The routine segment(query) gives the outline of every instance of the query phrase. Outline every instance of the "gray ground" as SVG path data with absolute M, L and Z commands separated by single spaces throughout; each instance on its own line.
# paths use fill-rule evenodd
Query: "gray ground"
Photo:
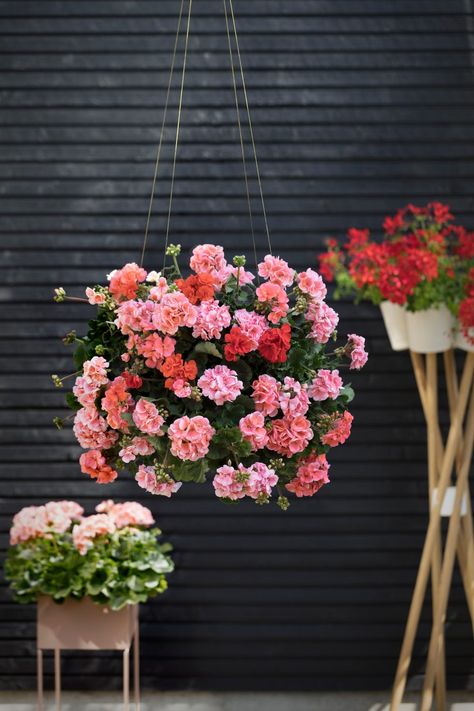
M 193 692 L 185 693 L 171 692 L 167 693 L 147 692 L 142 697 L 141 711 L 389 711 L 389 694 L 384 692 L 366 693 L 295 693 L 291 694 L 253 693 L 221 693 Z M 65 693 L 62 700 L 62 711 L 122 711 L 120 695 L 96 693 Z M 36 711 L 35 695 L 31 693 L 19 692 L 0 693 L 0 711 Z M 447 711 L 474 711 L 474 692 L 451 693 Z M 416 697 L 408 694 L 406 701 L 399 711 L 416 711 Z M 46 697 L 45 711 L 51 711 L 55 708 L 52 695 L 49 691 Z M 129 711 L 135 711 L 133 703 Z

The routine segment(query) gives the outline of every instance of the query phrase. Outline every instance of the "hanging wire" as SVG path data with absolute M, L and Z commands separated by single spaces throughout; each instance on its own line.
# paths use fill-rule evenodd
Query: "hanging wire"
M 177 119 L 175 140 L 173 158 L 172 173 L 167 217 L 163 264 L 163 269 L 165 268 L 166 260 L 166 253 L 168 245 L 174 189 L 178 145 L 181 121 L 183 95 L 187 57 L 190 25 L 193 0 L 189 0 L 188 14 L 187 19 L 185 41 L 183 61 L 178 108 L 178 114 Z
M 156 185 L 158 174 L 172 82 L 176 59 L 185 0 L 181 0 L 166 96 L 150 197 L 149 202 L 140 264 L 143 265 L 150 229 Z M 186 27 L 183 63 L 181 75 L 178 108 L 172 165 L 170 191 L 167 214 L 163 263 L 163 269 L 165 268 L 170 229 L 176 171 L 177 153 L 180 133 L 184 86 L 188 50 L 192 5 L 193 0 L 189 0 Z M 242 127 L 232 45 L 227 0 L 223 0 L 229 52 L 241 150 L 246 194 L 249 213 L 255 263 L 258 264 L 254 225 Z M 229 0 L 229 7 L 242 87 L 246 110 L 260 196 L 269 252 L 272 253 L 270 233 L 264 199 L 260 172 L 246 86 L 233 6 L 233 0 Z
M 164 109 L 161 126 L 160 135 L 156 158 L 151 192 L 149 202 L 146 222 L 144 239 L 141 253 L 140 266 L 143 266 L 144 257 L 147 245 L 153 206 L 156 184 L 159 168 L 162 146 L 170 95 L 179 39 L 180 31 L 185 0 L 181 0 L 177 27 L 174 44 L 171 64 L 168 82 Z
M 240 109 L 234 64 L 234 56 L 231 39 L 229 20 L 227 8 L 227 1 L 223 0 L 227 35 L 230 63 L 232 75 L 233 86 L 237 120 L 240 142 L 244 178 L 247 202 L 249 212 L 250 226 L 252 238 L 255 266 L 258 275 L 258 261 L 251 201 L 248 176 L 246 162 L 245 149 L 241 123 L 240 114 Z
M 239 43 L 233 6 L 233 0 L 229 0 L 230 13 L 232 18 L 232 22 L 240 70 L 241 79 L 244 98 L 248 119 L 250 136 L 252 145 L 258 183 L 267 238 L 269 253 L 272 254 L 272 250 L 270 234 L 264 199 L 259 167 L 257 156 L 254 134 L 251 118 L 247 92 L 243 69 Z

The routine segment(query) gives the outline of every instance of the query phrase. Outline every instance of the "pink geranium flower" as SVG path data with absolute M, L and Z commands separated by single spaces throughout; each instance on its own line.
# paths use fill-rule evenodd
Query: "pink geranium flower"
M 339 371 L 336 369 L 332 371 L 327 369 L 320 369 L 311 384 L 308 390 L 309 396 L 314 400 L 319 401 L 323 401 L 329 398 L 333 400 L 337 398 L 343 385 L 342 379 L 339 375 Z
M 193 306 L 184 294 L 180 292 L 167 292 L 162 298 L 155 308 L 153 319 L 154 326 L 163 333 L 169 335 L 174 335 L 180 327 L 192 327 L 195 323 L 197 319 L 197 307 Z
M 135 299 L 139 284 L 144 281 L 147 275 L 146 271 L 135 263 L 127 263 L 122 269 L 116 270 L 110 275 L 109 291 L 117 301 L 121 301 L 129 299 Z
M 83 362 L 83 375 L 85 382 L 97 388 L 107 383 L 108 382 L 107 371 L 109 364 L 106 359 L 100 356 L 95 356 L 90 360 Z
M 206 417 L 200 416 L 190 417 L 184 416 L 174 421 L 170 426 L 168 431 L 168 435 L 171 441 L 171 453 L 180 459 L 185 460 L 195 461 L 205 456 L 209 449 L 209 445 L 215 431 Z
M 118 476 L 117 472 L 108 465 L 106 460 L 100 450 L 89 450 L 81 455 L 79 461 L 82 473 L 88 473 L 90 477 L 96 479 L 97 483 L 102 484 L 106 484 L 115 480 Z
M 206 341 L 212 339 L 220 339 L 222 331 L 230 325 L 231 321 L 231 316 L 228 307 L 224 304 L 221 306 L 217 300 L 208 300 L 201 303 L 197 308 L 197 318 L 193 328 L 193 337 L 202 339 Z
M 265 331 L 269 330 L 270 326 L 264 316 L 253 311 L 248 311 L 244 309 L 235 310 L 234 317 L 244 335 L 252 341 L 254 349 L 257 348 L 261 337 Z
M 308 394 L 301 384 L 293 378 L 287 376 L 284 378 L 284 382 L 282 386 L 280 386 L 280 396 L 279 394 L 280 407 L 285 417 L 292 417 L 298 415 L 305 415 L 309 407 L 309 399 Z
M 265 420 L 264 416 L 261 412 L 257 411 L 252 413 L 251 413 L 240 419 L 239 426 L 243 438 L 250 442 L 253 451 L 260 449 L 266 446 L 268 439 L 268 434 L 265 425 Z
M 141 340 L 137 339 L 134 343 L 137 353 L 145 358 L 145 364 L 150 368 L 154 368 L 158 369 L 162 366 L 165 359 L 174 353 L 176 344 L 176 340 L 168 336 L 161 337 L 158 333 L 152 333 Z
M 312 328 L 309 336 L 318 343 L 323 344 L 327 342 L 334 332 L 339 321 L 339 317 L 337 313 L 323 301 L 321 302 L 314 302 L 310 303 L 305 317 L 312 322 Z
M 226 402 L 230 402 L 236 399 L 243 388 L 243 383 L 237 378 L 237 373 L 226 366 L 222 365 L 218 365 L 213 368 L 206 369 L 203 374 L 199 379 L 197 383 L 203 394 L 218 405 L 222 405 Z
M 106 511 L 118 530 L 130 526 L 140 526 L 147 527 L 153 525 L 154 519 L 150 510 L 137 502 L 128 501 L 121 503 L 115 503 Z
M 351 413 L 346 410 L 344 413 L 332 421 L 330 428 L 326 433 L 321 436 L 322 443 L 331 447 L 334 447 L 345 442 L 348 438 L 350 436 L 353 417 Z
M 160 414 L 154 404 L 144 398 L 140 398 L 135 407 L 132 417 L 135 424 L 140 431 L 149 434 L 159 435 L 160 436 L 164 434 L 161 428 L 164 423 L 164 419 Z
M 98 292 L 91 288 L 87 287 L 85 291 L 87 299 L 91 305 L 100 305 L 104 304 L 106 299 L 105 294 Z
M 73 431 L 81 447 L 85 449 L 107 449 L 114 445 L 118 437 L 117 433 L 108 429 L 107 423 L 105 419 L 101 417 L 95 407 L 86 407 L 77 411 L 74 420 Z
M 319 491 L 321 487 L 329 482 L 329 478 L 328 474 L 329 466 L 325 455 L 313 453 L 308 457 L 300 462 L 297 472 L 297 476 L 290 482 L 286 485 L 286 489 L 294 494 L 298 497 L 312 496 Z
M 287 457 L 290 457 L 299 452 L 303 451 L 313 437 L 313 432 L 309 420 L 303 415 L 297 415 L 290 418 L 283 418 L 272 421 L 272 428 L 269 433 L 267 448 L 277 452 Z
M 289 267 L 288 263 L 279 257 L 275 257 L 270 255 L 266 255 L 263 262 L 258 265 L 258 271 L 259 275 L 273 283 L 283 288 L 291 286 L 294 279 L 295 271 Z
M 254 499 L 260 499 L 265 502 L 272 493 L 272 487 L 276 485 L 278 481 L 278 477 L 273 469 L 268 468 L 264 463 L 257 462 L 247 468 L 241 463 L 236 470 L 227 464 L 217 469 L 213 482 L 215 492 L 218 497 L 233 500 L 238 500 L 243 498 L 247 495 Z
M 252 384 L 253 391 L 252 396 L 255 404 L 255 408 L 266 416 L 272 417 L 276 415 L 280 406 L 280 391 L 281 387 L 277 380 L 271 376 L 265 374 L 260 376 Z
M 365 338 L 356 334 L 349 334 L 347 347 L 349 351 L 351 359 L 350 369 L 360 369 L 365 365 L 368 359 L 368 354 L 365 349 Z
M 307 270 L 298 274 L 297 279 L 299 289 L 316 301 L 323 301 L 327 293 L 327 289 L 321 276 L 309 267 Z
M 199 245 L 193 249 L 192 256 L 190 260 L 190 266 L 193 271 L 197 273 L 207 273 L 215 275 L 226 267 L 227 263 L 225 259 L 223 247 L 210 244 L 202 244 L 204 245 Z
M 128 463 L 135 460 L 137 456 L 147 456 L 153 454 L 155 450 L 146 437 L 134 437 L 128 445 L 122 448 L 119 452 L 119 456 L 123 462 Z
M 161 474 L 157 477 L 154 467 L 141 465 L 135 477 L 135 479 L 140 487 L 144 489 L 148 492 L 155 495 L 162 495 L 169 498 L 172 494 L 177 492 L 182 485 L 182 482 L 175 482 L 169 475 Z
M 256 288 L 256 294 L 258 301 L 266 305 L 271 310 L 267 315 L 268 320 L 273 323 L 278 323 L 281 319 L 285 317 L 288 311 L 288 297 L 284 289 L 278 285 L 270 282 L 266 282 Z
M 114 533 L 116 527 L 111 517 L 105 514 L 94 514 L 83 519 L 80 524 L 75 525 L 72 532 L 73 544 L 81 555 L 85 555 L 92 546 L 95 538 L 99 536 Z

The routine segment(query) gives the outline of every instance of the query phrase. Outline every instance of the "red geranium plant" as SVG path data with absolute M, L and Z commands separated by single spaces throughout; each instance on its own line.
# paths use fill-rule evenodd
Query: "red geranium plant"
M 385 300 L 401 305 L 414 312 L 444 305 L 459 319 L 464 334 L 472 339 L 474 322 L 474 232 L 468 232 L 462 225 L 457 225 L 449 207 L 437 202 L 421 207 L 410 204 L 397 212 L 394 216 L 386 218 L 383 224 L 384 234 L 382 240 L 371 239 L 369 230 L 352 228 L 348 231 L 346 241 L 342 246 L 334 239 L 328 239 L 328 250 L 320 256 L 320 271 L 327 281 L 336 281 L 336 296 L 354 295 L 358 301 L 366 299 L 377 305 Z

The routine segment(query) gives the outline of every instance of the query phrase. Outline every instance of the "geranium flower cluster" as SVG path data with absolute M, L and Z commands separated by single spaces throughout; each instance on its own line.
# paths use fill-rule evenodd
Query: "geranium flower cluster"
M 81 470 L 100 483 L 111 483 L 123 468 L 132 473 L 140 487 L 153 494 L 172 496 L 184 481 L 204 482 L 207 471 L 215 472 L 213 483 L 218 498 L 236 500 L 247 496 L 259 503 L 267 503 L 274 493 L 283 509 L 288 505 L 287 492 L 310 497 L 328 480 L 326 453 L 349 436 L 352 417 L 346 409 L 354 393 L 341 377 L 342 369 L 357 370 L 367 361 L 364 337 L 350 333 L 342 343 L 337 341 L 338 314 L 325 302 L 327 291 L 321 275 L 311 269 L 298 273 L 282 259 L 268 254 L 253 273 L 245 269 L 245 257 L 235 257 L 230 265 L 221 246 L 206 244 L 194 247 L 190 260 L 191 275 L 183 277 L 178 264 L 179 245 L 167 248 L 173 263 L 161 273 L 149 272 L 133 262 L 110 273 L 108 284 L 86 289 L 87 302 L 98 307 L 97 318 L 89 322 L 89 331 L 83 339 L 72 334 L 64 340 L 77 343 L 75 361 L 79 369 L 68 403 L 75 411 L 73 430 L 80 445 L 86 450 L 80 457 Z M 57 290 L 57 301 L 67 299 L 64 290 Z M 52 376 L 57 384 L 63 384 L 59 376 Z
M 82 507 L 76 501 L 50 501 L 44 505 L 24 507 L 14 516 L 10 532 L 10 546 L 4 570 L 17 600 L 26 603 L 34 602 L 38 595 L 48 595 L 59 601 L 71 597 L 78 599 L 88 595 L 96 602 L 118 609 L 126 604 L 145 601 L 148 597 L 164 591 L 167 586 L 165 575 L 173 569 L 172 561 L 164 554 L 170 549 L 168 545 L 160 546 L 157 540 L 160 531 L 153 527 L 154 520 L 150 510 L 137 502 L 131 501 L 116 503 L 112 500 L 106 500 L 97 505 L 94 514 L 86 516 Z
M 327 281 L 336 281 L 338 287 L 336 295 L 355 294 L 358 299 L 367 299 L 378 305 L 385 300 L 407 307 L 411 312 L 446 305 L 459 320 L 464 334 L 474 342 L 474 276 L 474 233 L 457 224 L 448 206 L 437 202 L 420 207 L 410 204 L 384 220 L 383 226 L 384 234 L 382 240 L 371 240 L 369 230 L 352 228 L 348 231 L 346 241 L 341 247 L 336 239 L 328 239 L 328 250 L 320 256 L 320 271 Z

